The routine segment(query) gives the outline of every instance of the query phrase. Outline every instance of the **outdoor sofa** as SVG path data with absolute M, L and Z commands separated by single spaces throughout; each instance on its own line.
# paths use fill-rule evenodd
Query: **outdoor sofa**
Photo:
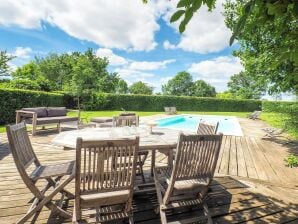
M 78 110 L 73 110 L 67 109 L 64 107 L 36 107 L 34 108 L 22 108 L 21 110 L 17 110 L 16 113 L 16 123 L 20 123 L 24 120 L 25 121 L 27 125 L 32 125 L 32 135 L 35 135 L 37 130 L 37 126 L 41 126 L 44 128 L 45 125 L 48 125 L 57 124 L 57 128 L 60 133 L 61 131 L 61 123 L 72 122 L 77 122 L 79 125 L 80 119 L 80 111 Z M 77 112 L 77 116 L 73 117 L 72 117 L 67 116 L 67 112 L 72 111 L 73 111 Z

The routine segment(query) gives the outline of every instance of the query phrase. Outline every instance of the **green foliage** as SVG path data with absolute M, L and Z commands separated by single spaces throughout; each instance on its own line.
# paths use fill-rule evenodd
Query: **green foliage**
M 162 88 L 163 94 L 168 95 L 173 95 L 180 96 L 182 95 L 187 96 L 191 96 L 193 93 L 193 81 L 192 77 L 188 72 L 182 71 L 183 72 L 179 72 L 176 76 L 169 80 L 167 84 L 163 85 Z
M 297 167 L 298 165 L 298 157 L 293 154 L 290 155 L 286 158 L 283 160 L 285 161 L 287 166 L 292 167 L 290 168 Z
M 231 92 L 227 91 L 224 92 L 215 94 L 217 95 L 216 96 L 217 98 L 226 99 L 235 99 L 235 97 Z
M 298 15 L 292 8 L 294 1 L 284 1 L 270 0 L 262 1 L 260 0 L 246 1 L 247 5 L 249 3 L 254 4 L 249 15 L 245 21 L 245 25 L 240 30 L 238 25 L 241 21 L 246 13 L 247 8 L 242 0 L 232 1 L 225 2 L 225 12 L 226 24 L 232 31 L 237 33 L 237 38 L 240 48 L 234 52 L 234 55 L 240 58 L 245 69 L 243 75 L 249 79 L 255 81 L 258 86 L 263 87 L 271 94 L 290 91 L 298 95 L 298 47 L 297 43 Z
M 123 94 L 127 94 L 129 90 L 128 91 L 128 86 L 126 82 L 122 79 L 121 78 L 118 82 L 116 89 L 116 93 Z
M 36 81 L 33 81 L 25 79 L 16 79 L 2 85 L 2 87 L 7 88 L 18 89 L 35 90 L 41 90 L 40 86 L 39 85 Z
M 24 107 L 30 107 L 51 106 L 62 106 L 66 105 L 64 95 L 60 94 L 43 92 L 39 91 L 34 91 L 15 89 L 6 89 L 0 88 L 0 109 L 1 113 L 0 120 L 0 124 L 6 124 L 15 122 L 15 111 Z
M 7 75 L 8 72 L 10 72 L 10 68 L 8 64 L 8 62 L 12 60 L 14 57 L 15 56 L 8 55 L 6 51 L 0 51 L 0 76 L 3 75 Z
M 129 88 L 129 92 L 132 94 L 139 94 L 152 95 L 153 91 L 153 87 L 148 86 L 147 84 L 141 81 L 140 81 L 133 83 Z
M 229 91 L 231 93 L 236 97 L 242 99 L 260 99 L 262 95 L 264 95 L 266 88 L 260 83 L 252 77 L 248 75 L 245 74 L 245 72 L 241 72 L 238 74 L 234 74 L 236 75 L 231 76 L 230 80 L 227 85 L 228 85 Z
M 182 33 L 184 32 L 187 25 L 192 18 L 194 13 L 198 11 L 202 5 L 206 5 L 210 11 L 215 7 L 216 0 L 179 0 L 177 6 L 177 10 L 172 16 L 170 20 L 171 23 L 178 21 L 180 18 L 181 20 L 179 27 L 179 32 Z
M 264 112 L 275 113 L 277 114 L 277 124 L 282 128 L 286 130 L 291 134 L 292 132 L 293 136 L 298 136 L 298 102 L 292 102 L 272 101 L 263 101 L 262 105 L 262 109 Z
M 214 87 L 202 80 L 198 80 L 194 82 L 193 87 L 193 96 L 202 97 L 215 97 L 216 95 L 215 87 Z
M 180 72 L 174 77 L 168 81 L 168 83 L 162 86 L 162 91 L 164 95 L 186 96 L 211 97 L 214 97 L 216 94 L 215 88 L 209 84 L 202 80 L 198 80 L 194 82 L 192 76 L 187 72 L 183 71 L 181 72 Z
M 94 94 L 95 96 L 90 99 L 88 109 L 91 110 L 118 110 L 124 107 L 126 110 L 139 111 L 164 111 L 164 106 L 176 106 L 178 111 L 227 111 L 236 112 L 249 111 L 260 110 L 261 106 L 261 101 L 255 100 L 244 100 L 224 99 L 210 98 L 188 97 L 187 96 L 181 97 L 176 96 L 144 95 L 136 95 L 108 94 L 102 93 L 100 94 Z

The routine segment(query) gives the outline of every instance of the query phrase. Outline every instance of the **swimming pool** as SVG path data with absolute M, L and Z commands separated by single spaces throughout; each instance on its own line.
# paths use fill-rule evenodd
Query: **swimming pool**
M 156 120 L 157 124 L 158 124 L 157 127 L 175 129 L 191 131 L 196 132 L 198 127 L 198 125 L 201 119 L 204 121 L 213 123 L 218 122 L 219 122 L 218 132 L 222 132 L 223 134 L 228 135 L 243 136 L 242 130 L 238 120 L 236 117 L 232 116 L 228 116 L 206 115 L 194 115 L 182 114 L 184 115 L 179 115 L 167 118 Z

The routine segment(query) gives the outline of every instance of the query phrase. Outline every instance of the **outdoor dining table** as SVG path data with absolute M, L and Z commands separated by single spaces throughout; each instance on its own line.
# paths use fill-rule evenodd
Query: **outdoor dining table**
M 171 167 L 173 164 L 173 149 L 175 149 L 177 145 L 178 139 L 179 134 L 181 131 L 173 129 L 160 128 L 156 127 L 153 128 L 152 133 L 149 127 L 114 127 L 110 128 L 89 128 L 78 130 L 68 131 L 62 132 L 55 137 L 52 141 L 53 145 L 62 146 L 66 149 L 76 149 L 76 138 L 81 137 L 85 140 L 96 140 L 119 139 L 127 139 L 132 138 L 135 136 L 140 136 L 139 151 L 151 151 L 152 155 L 151 164 L 151 176 L 153 173 L 153 169 L 155 165 L 155 160 L 156 150 L 168 155 L 168 165 Z M 185 134 L 190 134 L 190 132 L 188 133 L 184 131 Z

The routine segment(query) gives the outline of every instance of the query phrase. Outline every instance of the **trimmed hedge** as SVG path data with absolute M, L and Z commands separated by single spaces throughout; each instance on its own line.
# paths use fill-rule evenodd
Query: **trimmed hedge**
M 143 95 L 135 95 L 113 94 L 98 93 L 88 98 L 86 105 L 86 109 L 91 110 L 119 110 L 123 108 L 127 110 L 138 111 L 164 111 L 164 106 L 175 106 L 178 111 L 203 111 L 236 112 L 244 112 L 257 110 L 261 110 L 262 101 L 256 100 L 245 100 L 209 98 L 178 96 Z
M 298 102 L 293 102 L 275 101 L 263 101 L 262 104 L 262 111 L 265 112 L 269 112 L 284 113 L 288 113 L 294 107 L 298 107 Z
M 24 90 L 16 89 L 6 89 L 2 88 L 0 91 L 0 124 L 6 124 L 15 122 L 15 111 L 24 107 L 29 107 L 52 106 L 63 106 L 66 104 L 65 97 L 63 94 L 52 93 L 37 91 Z

